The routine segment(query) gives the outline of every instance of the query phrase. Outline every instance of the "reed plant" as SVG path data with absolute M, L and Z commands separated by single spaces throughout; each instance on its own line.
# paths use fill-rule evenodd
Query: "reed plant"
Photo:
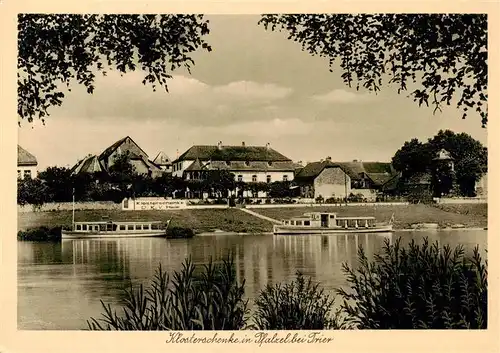
M 319 287 L 319 283 L 313 283 L 311 278 L 306 280 L 303 275 L 299 272 L 295 280 L 286 284 L 267 285 L 260 293 L 255 302 L 256 308 L 254 316 L 254 325 L 256 329 L 263 330 L 278 330 L 323 329 L 338 328 L 338 317 L 333 312 L 334 302 L 334 298 L 323 291 L 325 290 Z
M 343 270 L 347 277 L 348 288 L 336 290 L 343 300 L 341 307 L 348 326 L 359 329 L 487 329 L 487 260 L 483 261 L 476 246 L 471 257 L 466 257 L 463 246 L 458 246 L 453 250 L 447 245 L 440 247 L 437 242 L 430 244 L 426 238 L 420 246 L 413 239 L 407 247 L 402 247 L 398 238 L 393 245 L 386 241 L 382 252 L 374 256 L 374 260 L 369 262 L 361 246 L 358 251 L 359 266 L 355 268 L 343 264 Z
M 125 291 L 125 298 L 120 315 L 108 305 L 101 301 L 104 311 L 101 319 L 92 318 L 86 322 L 90 330 L 237 330 L 242 329 L 246 322 L 246 315 L 248 314 L 247 303 L 243 298 L 244 290 L 244 281 L 241 285 L 237 283 L 234 262 L 230 257 L 221 264 L 214 264 L 211 260 L 208 265 L 204 265 L 200 274 L 195 273 L 196 268 L 189 258 L 184 262 L 180 271 L 174 271 L 171 277 L 159 266 L 149 287 L 145 288 L 141 284 L 138 289 L 131 287 Z

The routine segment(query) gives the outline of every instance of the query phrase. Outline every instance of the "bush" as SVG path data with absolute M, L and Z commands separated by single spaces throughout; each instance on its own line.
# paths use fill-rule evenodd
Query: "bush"
M 160 265 L 156 271 L 150 287 L 145 290 L 142 285 L 137 289 L 131 288 L 125 291 L 125 297 L 122 309 L 123 315 L 119 316 L 116 312 L 112 310 L 110 304 L 106 305 L 101 301 L 104 311 L 102 319 L 91 318 L 87 323 L 90 330 L 238 330 L 244 327 L 248 313 L 247 302 L 243 300 L 244 284 L 239 285 L 236 280 L 236 274 L 234 262 L 230 259 L 219 265 L 215 265 L 211 262 L 203 267 L 203 272 L 195 276 L 195 267 L 189 259 L 185 261 L 181 271 L 173 273 L 172 280 Z
M 313 284 L 310 278 L 307 282 L 301 273 L 297 273 L 297 279 L 288 284 L 282 285 L 278 284 L 274 286 L 269 285 L 261 292 L 256 300 L 255 327 L 260 330 L 275 330 L 322 329 L 337 328 L 336 319 L 331 314 L 335 300 L 325 293 L 323 289 L 319 289 L 319 284 Z
M 324 200 L 323 196 L 319 195 L 320 196 L 316 197 L 315 202 L 318 203 L 323 203 L 324 201 Z
M 195 233 L 194 232 L 191 228 L 177 227 L 168 227 L 166 233 L 166 237 L 169 238 L 190 238 L 194 237 Z
M 382 254 L 375 255 L 374 261 L 368 261 L 361 247 L 358 251 L 359 269 L 354 269 L 344 264 L 343 268 L 350 286 L 350 290 L 339 289 L 337 292 L 343 297 L 342 311 L 346 315 L 348 326 L 359 329 L 483 329 L 487 327 L 487 263 L 483 264 L 477 246 L 474 250 L 472 258 L 465 258 L 463 246 L 458 246 L 453 250 L 447 245 L 440 249 L 437 242 L 430 246 L 427 238 L 420 247 L 412 240 L 408 248 L 401 248 L 399 239 L 392 246 L 386 240 Z
M 33 228 L 22 231 L 18 231 L 17 238 L 18 240 L 27 241 L 61 241 L 61 227 L 53 227 L 51 228 L 43 226 L 41 227 Z

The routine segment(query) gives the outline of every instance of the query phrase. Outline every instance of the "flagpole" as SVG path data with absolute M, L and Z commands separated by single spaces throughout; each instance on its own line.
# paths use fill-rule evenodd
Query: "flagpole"
M 75 190 L 73 187 L 72 192 L 72 230 L 74 230 L 75 214 Z

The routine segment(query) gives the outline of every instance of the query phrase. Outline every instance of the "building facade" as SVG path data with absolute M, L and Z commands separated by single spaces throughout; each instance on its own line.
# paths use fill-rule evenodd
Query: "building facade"
M 17 169 L 17 175 L 18 179 L 32 178 L 36 178 L 38 173 L 37 167 L 38 163 L 36 157 L 25 149 L 18 145 Z
M 246 146 L 243 142 L 241 146 L 224 146 L 220 141 L 218 145 L 210 146 L 194 145 L 173 162 L 173 167 L 172 172 L 173 176 L 179 177 L 189 180 L 201 178 L 204 172 L 215 170 L 223 170 L 234 174 L 235 181 L 249 183 L 255 183 L 259 182 L 270 183 L 278 181 L 293 181 L 294 177 L 295 165 L 292 160 L 271 148 L 269 144 L 265 146 Z
M 398 173 L 393 169 L 391 163 L 375 162 L 362 162 L 358 161 L 346 162 L 332 162 L 331 158 L 327 157 L 326 159 L 318 162 L 313 162 L 308 164 L 296 174 L 295 182 L 301 189 L 301 196 L 308 198 L 316 198 L 321 197 L 325 199 L 332 198 L 337 198 L 344 199 L 352 194 L 357 196 L 361 195 L 366 201 L 375 201 L 379 193 L 381 193 L 385 184 L 396 177 Z

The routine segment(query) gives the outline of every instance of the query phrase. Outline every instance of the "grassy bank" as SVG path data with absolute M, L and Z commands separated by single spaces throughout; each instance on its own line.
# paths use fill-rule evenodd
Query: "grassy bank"
M 276 208 L 256 209 L 257 212 L 263 215 L 277 219 L 287 218 L 301 215 L 306 212 L 335 212 L 342 216 L 372 216 L 376 217 L 378 221 L 388 221 L 394 212 L 395 218 L 394 225 L 395 229 L 404 229 L 411 228 L 411 224 L 422 223 L 438 223 L 440 227 L 450 226 L 456 224 L 462 224 L 466 227 L 487 227 L 487 204 L 473 204 L 439 205 L 434 206 L 419 204 L 415 205 L 405 205 L 391 206 L 387 205 L 373 206 L 334 206 L 294 208 Z
M 171 218 L 171 227 L 191 228 L 197 233 L 204 232 L 208 232 L 218 229 L 231 232 L 266 232 L 272 230 L 272 223 L 250 215 L 235 209 L 191 209 L 189 210 L 182 210 L 162 211 L 156 210 L 140 211 L 104 210 L 83 210 L 75 212 L 75 221 L 90 221 L 101 220 L 104 216 L 114 221 L 137 220 L 145 220 L 166 221 Z M 48 227 L 65 226 L 71 226 L 72 211 L 55 211 L 53 212 L 40 212 L 18 213 L 18 230 L 23 230 L 31 228 L 44 226 Z
M 306 212 L 319 211 L 336 212 L 340 215 L 351 216 L 374 216 L 380 221 L 388 221 L 394 212 L 395 218 L 394 225 L 396 229 L 411 228 L 411 224 L 422 223 L 438 223 L 440 227 L 462 224 L 466 227 L 487 227 L 487 204 L 459 204 L 457 205 L 438 205 L 434 206 L 424 205 L 390 206 L 335 206 L 292 208 L 271 208 L 253 209 L 258 213 L 276 219 L 287 218 L 300 215 Z M 189 210 L 155 211 L 138 211 L 134 212 L 117 210 L 84 210 L 75 212 L 75 219 L 79 221 L 101 220 L 104 216 L 115 221 L 128 220 L 152 220 L 165 221 L 171 218 L 171 227 L 192 228 L 196 233 L 208 232 L 218 229 L 229 232 L 245 232 L 249 233 L 268 232 L 272 231 L 272 223 L 240 211 L 236 209 L 191 209 Z M 56 211 L 52 212 L 34 212 L 18 214 L 18 230 L 25 230 L 30 228 L 43 226 L 51 228 L 71 225 L 71 211 Z

